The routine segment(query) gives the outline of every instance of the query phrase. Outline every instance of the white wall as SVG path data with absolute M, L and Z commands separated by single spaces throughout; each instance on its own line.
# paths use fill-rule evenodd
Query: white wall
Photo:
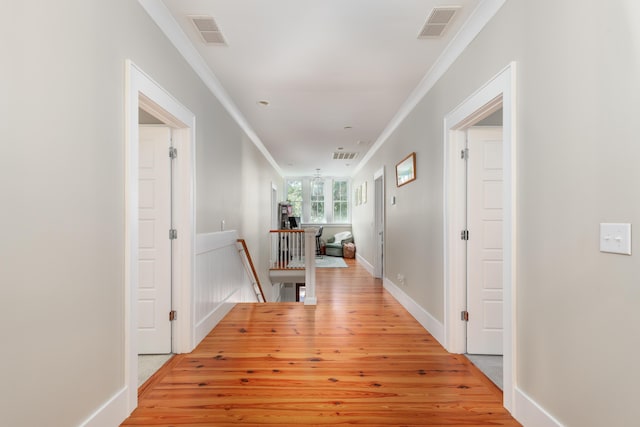
M 124 131 L 125 60 L 129 58 L 196 115 L 197 191 L 197 233 L 218 232 L 222 218 L 246 240 L 261 265 L 266 265 L 269 218 L 258 218 L 258 212 L 269 212 L 270 180 L 281 186 L 282 180 L 188 66 L 135 0 L 94 1 L 64 0 L 53 2 L 27 0 L 3 3 L 0 15 L 1 58 L 0 77 L 0 138 L 3 154 L 0 158 L 1 218 L 5 228 L 0 244 L 0 296 L 5 312 L 0 328 L 0 340 L 4 349 L 0 365 L 0 411 L 3 426 L 78 426 L 124 387 Z M 255 185 L 254 194 L 265 195 L 243 200 L 242 192 Z
M 640 78 L 640 7 L 632 0 L 598 1 L 558 0 L 508 0 L 501 10 L 354 179 L 354 186 L 383 166 L 387 169 L 387 224 L 386 276 L 394 282 L 398 273 L 406 277 L 402 290 L 435 318 L 443 322 L 443 186 L 443 117 L 511 61 L 517 61 L 517 242 L 517 358 L 517 386 L 559 422 L 568 426 L 625 426 L 635 424 L 640 417 L 637 386 L 640 381 L 640 370 L 632 368 L 634 356 L 640 351 L 640 329 L 632 314 L 640 304 L 640 265 L 637 253 L 629 257 L 598 252 L 598 223 L 603 222 L 628 222 L 640 225 L 640 201 L 635 190 L 640 179 L 640 145 L 636 142 L 640 133 Z M 417 152 L 417 181 L 397 189 L 392 178 L 395 164 L 411 151 Z M 360 254 L 371 260 L 374 252 L 371 244 L 363 247 L 374 205 L 354 212 L 354 232 Z M 397 206 L 389 206 L 388 199 L 396 195 Z

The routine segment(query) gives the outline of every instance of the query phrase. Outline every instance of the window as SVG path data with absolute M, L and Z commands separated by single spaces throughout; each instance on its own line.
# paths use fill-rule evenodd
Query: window
M 311 203 L 311 208 L 310 223 L 323 223 L 327 222 L 325 216 L 325 211 L 324 180 L 316 179 L 311 180 L 311 195 L 310 199 Z
M 333 183 L 333 222 L 342 223 L 346 223 L 349 221 L 348 214 L 348 204 L 349 196 L 347 182 L 346 180 L 334 180 Z
M 292 216 L 300 217 L 302 223 L 328 224 L 334 223 L 345 224 L 350 222 L 349 180 L 345 178 L 319 178 L 305 177 L 301 178 L 288 178 L 285 182 L 285 193 L 289 202 L 292 206 Z
M 301 178 L 296 180 L 288 180 L 286 184 L 286 188 L 287 200 L 291 203 L 292 207 L 292 216 L 302 218 L 303 208 L 303 201 L 302 182 Z

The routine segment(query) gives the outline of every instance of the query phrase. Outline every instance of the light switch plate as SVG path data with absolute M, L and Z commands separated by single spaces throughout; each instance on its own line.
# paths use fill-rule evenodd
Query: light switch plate
M 631 224 L 625 223 L 600 223 L 600 251 L 603 252 L 620 254 L 631 255 Z

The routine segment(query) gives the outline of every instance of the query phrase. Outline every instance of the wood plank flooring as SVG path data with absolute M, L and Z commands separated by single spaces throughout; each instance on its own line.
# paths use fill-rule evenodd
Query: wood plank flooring
M 237 425 L 336 426 L 344 425 L 383 426 L 520 426 L 502 406 L 502 393 L 463 356 L 448 354 L 383 288 L 380 280 L 373 279 L 366 270 L 352 260 L 347 260 L 350 268 L 316 269 L 318 305 L 313 307 L 297 303 L 238 304 L 191 354 L 176 356 L 170 365 L 158 372 L 152 385 L 141 393 L 138 407 L 123 426 L 233 426 Z

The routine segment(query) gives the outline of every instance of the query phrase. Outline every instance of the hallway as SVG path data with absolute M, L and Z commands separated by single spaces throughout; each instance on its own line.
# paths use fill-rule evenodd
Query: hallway
M 122 424 L 126 426 L 166 425 L 179 426 L 274 425 L 350 425 L 383 426 L 417 425 L 486 426 L 493 425 L 520 426 L 501 405 L 502 393 L 462 355 L 448 354 L 363 267 L 353 260 L 347 260 L 349 268 L 317 268 L 318 306 L 312 307 L 297 303 L 238 304 L 191 354 L 179 355 L 158 373 L 155 384 L 141 392 L 138 409 Z

